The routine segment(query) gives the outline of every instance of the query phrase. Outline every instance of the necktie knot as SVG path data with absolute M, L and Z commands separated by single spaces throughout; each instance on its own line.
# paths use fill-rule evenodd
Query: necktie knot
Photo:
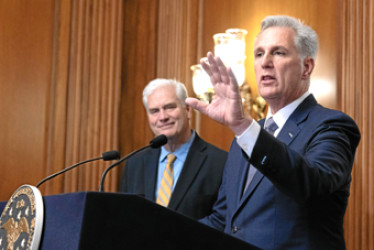
M 171 164 L 175 161 L 176 157 L 174 154 L 168 154 L 167 157 L 167 164 Z
M 274 133 L 278 128 L 278 127 L 274 120 L 273 121 L 273 117 L 270 117 L 266 122 L 265 130 L 269 132 L 270 134 L 274 135 Z

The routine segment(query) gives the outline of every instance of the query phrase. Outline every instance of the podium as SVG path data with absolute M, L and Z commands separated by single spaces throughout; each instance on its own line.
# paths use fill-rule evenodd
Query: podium
M 141 197 L 134 195 L 115 193 L 83 192 L 56 195 L 43 197 L 44 203 L 44 222 L 41 241 L 39 249 L 91 249 L 180 249 L 258 249 L 243 241 L 230 236 L 168 209 L 158 205 Z M 3 201 L 0 205 L 0 214 L 7 203 Z

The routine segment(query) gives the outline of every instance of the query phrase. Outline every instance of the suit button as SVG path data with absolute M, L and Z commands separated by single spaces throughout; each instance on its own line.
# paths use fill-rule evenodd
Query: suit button
M 231 231 L 234 235 L 236 232 L 238 232 L 239 228 L 236 226 L 232 226 Z

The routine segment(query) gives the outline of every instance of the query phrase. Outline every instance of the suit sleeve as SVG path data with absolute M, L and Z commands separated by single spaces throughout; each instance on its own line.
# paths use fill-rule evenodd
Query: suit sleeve
M 203 218 L 198 221 L 200 222 L 221 231 L 224 231 L 225 227 L 225 223 L 226 211 L 227 207 L 226 207 L 225 186 L 225 181 L 223 177 L 223 180 L 219 189 L 217 200 L 215 202 L 213 207 L 213 211 L 210 215 Z
M 326 196 L 334 192 L 351 181 L 351 172 L 356 148 L 360 138 L 360 134 L 356 125 L 352 119 L 340 112 L 329 114 L 328 118 L 319 117 L 320 122 L 304 122 L 304 125 L 296 139 L 287 145 L 281 142 L 266 132 L 262 129 L 255 145 L 251 156 L 250 163 L 271 180 L 276 187 L 292 197 L 297 201 L 304 202 L 316 197 Z

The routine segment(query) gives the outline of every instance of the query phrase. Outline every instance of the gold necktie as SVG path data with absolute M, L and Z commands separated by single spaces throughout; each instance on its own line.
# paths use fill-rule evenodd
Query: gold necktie
M 167 162 L 165 170 L 163 174 L 158 192 L 157 197 L 156 203 L 166 207 L 168 206 L 172 191 L 173 183 L 173 163 L 177 157 L 173 154 L 168 154 L 167 157 Z

